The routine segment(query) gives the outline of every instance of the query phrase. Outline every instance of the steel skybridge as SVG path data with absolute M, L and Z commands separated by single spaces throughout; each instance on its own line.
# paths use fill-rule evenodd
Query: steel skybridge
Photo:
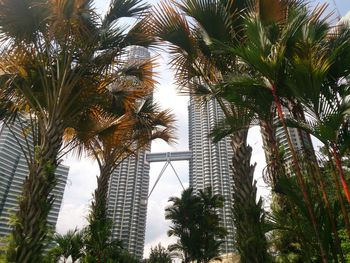
M 147 153 L 146 158 L 147 161 L 151 163 L 152 162 L 165 162 L 165 163 L 151 190 L 149 193 L 148 198 L 150 197 L 154 189 L 168 166 L 170 165 L 175 174 L 183 189 L 185 189 L 182 182 L 175 169 L 171 162 L 174 161 L 189 161 L 192 157 L 192 153 L 189 151 L 179 151 L 175 152 L 169 152 L 151 153 Z

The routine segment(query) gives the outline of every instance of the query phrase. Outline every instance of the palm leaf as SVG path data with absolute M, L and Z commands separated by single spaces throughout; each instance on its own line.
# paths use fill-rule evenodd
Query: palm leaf
M 234 31 L 234 19 L 239 16 L 231 14 L 227 11 L 229 7 L 234 4 L 235 1 L 227 1 L 224 6 L 224 3 L 220 1 L 204 0 L 185 0 L 177 4 L 180 9 L 183 10 L 186 15 L 194 19 L 195 23 L 197 23 L 197 26 L 201 28 L 203 34 L 208 36 L 204 37 L 209 42 L 211 38 L 225 42 L 229 42 L 235 38 Z
M 149 7 L 150 6 L 142 2 L 142 0 L 112 0 L 109 9 L 102 22 L 104 26 L 108 26 L 113 24 L 117 22 L 118 19 L 125 17 L 134 17 L 141 14 L 146 11 Z
M 7 39 L 5 38 L 10 38 L 14 39 L 21 40 L 28 42 L 36 38 L 38 30 L 44 28 L 44 22 L 47 18 L 48 14 L 47 6 L 44 1 L 36 0 L 38 1 L 9 0 L 5 0 L 0 2 L 0 23 L 1 37 Z
M 154 8 L 153 15 L 152 23 L 153 29 L 154 34 L 159 37 L 163 41 L 169 42 L 168 43 L 173 46 L 169 53 L 178 53 L 176 51 L 180 51 L 185 56 L 194 58 L 196 54 L 195 41 L 191 33 L 189 25 L 185 17 L 181 14 L 173 7 L 169 4 L 163 3 L 157 8 Z

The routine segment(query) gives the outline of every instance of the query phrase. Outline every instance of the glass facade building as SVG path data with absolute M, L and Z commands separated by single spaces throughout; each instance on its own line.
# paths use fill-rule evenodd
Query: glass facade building
M 9 218 L 18 208 L 18 199 L 22 191 L 23 184 L 28 174 L 28 167 L 25 155 L 21 149 L 28 150 L 23 134 L 23 120 L 21 126 L 18 121 L 10 125 L 11 129 L 3 123 L 0 124 L 0 236 L 7 236 L 11 231 L 11 227 L 9 224 Z M 59 166 L 56 171 L 57 179 L 58 181 L 52 194 L 54 195 L 54 202 L 48 217 L 48 222 L 53 229 L 55 229 L 61 205 L 65 187 L 69 170 L 68 166 L 60 165 Z M 31 145 L 32 141 L 30 136 L 27 136 L 29 145 Z M 20 145 L 24 146 L 22 149 Z
M 234 227 L 232 217 L 232 188 L 233 184 L 232 177 L 232 172 L 230 165 L 233 154 L 232 148 L 230 144 L 230 138 L 226 137 L 217 143 L 213 143 L 210 134 L 219 121 L 223 119 L 224 115 L 219 105 L 215 99 L 204 102 L 197 100 L 191 96 L 189 106 L 189 148 L 192 155 L 189 165 L 189 182 L 191 187 L 198 191 L 207 187 L 212 187 L 213 193 L 222 195 L 225 199 L 224 207 L 219 210 L 221 224 L 227 229 L 228 233 L 221 247 L 221 253 L 229 253 L 234 251 L 233 245 Z

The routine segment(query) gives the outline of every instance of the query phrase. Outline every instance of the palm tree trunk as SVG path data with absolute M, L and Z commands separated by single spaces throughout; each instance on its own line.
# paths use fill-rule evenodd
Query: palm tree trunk
M 97 187 L 94 192 L 94 199 L 91 205 L 91 213 L 89 213 L 93 216 L 94 220 L 102 221 L 106 221 L 107 219 L 107 197 L 110 177 L 112 172 L 112 169 L 110 165 L 106 164 L 104 164 L 100 169 L 100 175 L 97 179 Z
M 268 258 L 267 253 L 267 244 L 265 234 L 263 230 L 263 221 L 264 219 L 261 198 L 256 204 L 256 197 L 257 191 L 256 182 L 253 177 L 254 175 L 255 165 L 251 165 L 250 162 L 252 151 L 251 147 L 246 144 L 247 131 L 240 131 L 231 136 L 231 143 L 233 150 L 232 166 L 234 187 L 233 192 L 233 208 L 234 222 L 236 229 L 236 243 L 237 249 L 240 254 L 242 262 L 249 262 L 254 263 L 263 262 L 267 262 Z
M 279 151 L 278 145 L 275 134 L 274 128 L 272 123 L 272 119 L 268 120 L 264 119 L 260 119 L 260 126 L 264 144 L 263 146 L 266 157 L 267 165 L 267 176 L 270 178 L 263 178 L 270 183 L 273 188 L 275 186 L 280 176 L 285 174 L 284 167 L 281 161 L 281 157 Z
M 335 160 L 336 167 L 338 171 L 343 189 L 344 191 L 344 193 L 348 202 L 350 203 L 350 195 L 348 187 L 345 179 L 344 170 L 343 170 L 341 158 L 338 153 L 336 146 L 333 145 L 332 148 L 332 154 Z
M 277 90 L 275 84 L 271 82 L 272 92 L 273 97 L 279 118 L 285 133 L 289 147 L 291 152 L 293 164 L 297 178 L 298 183 L 303 196 L 304 201 L 306 205 L 310 218 L 315 234 L 317 240 L 319 245 L 322 259 L 322 262 L 328 262 L 327 254 L 323 246 L 323 244 L 318 231 L 317 221 L 313 209 L 309 195 L 307 192 L 303 176 L 302 175 L 295 150 L 290 138 L 289 133 L 285 121 L 283 112 L 282 107 L 277 95 Z
M 286 174 L 279 151 L 277 142 L 272 123 L 272 120 L 266 120 L 260 119 L 260 124 L 261 134 L 263 138 L 265 154 L 266 154 L 266 160 L 268 164 L 267 169 L 268 180 L 264 179 L 265 181 L 269 181 L 273 189 L 281 176 L 286 176 Z M 291 214 L 296 221 L 300 223 L 300 219 L 292 205 L 282 196 L 277 193 L 275 198 L 278 208 L 283 210 L 286 209 L 291 212 Z M 298 233 L 301 243 L 305 245 L 305 237 L 303 236 L 302 229 L 297 224 Z
M 55 171 L 58 165 L 57 155 L 62 144 L 63 129 L 61 122 L 56 121 L 52 121 L 44 132 L 41 133 L 42 140 L 41 147 L 35 149 L 35 163 L 29 164 L 29 174 L 24 183 L 22 195 L 19 202 L 19 210 L 16 212 L 12 235 L 13 240 L 11 242 L 8 253 L 8 258 L 10 262 L 30 263 L 39 261 L 44 247 L 44 241 L 47 235 L 48 228 L 47 223 L 47 218 L 53 202 L 54 198 L 51 193 L 56 183 Z
M 103 262 L 104 255 L 103 251 L 108 247 L 108 241 L 110 237 L 111 231 L 111 222 L 108 217 L 107 210 L 107 198 L 109 182 L 113 169 L 113 165 L 108 163 L 100 164 L 100 175 L 97 179 L 97 187 L 94 192 L 93 198 L 94 198 L 91 204 L 90 211 L 88 218 L 89 223 L 90 239 L 88 242 L 91 244 L 87 249 L 90 255 L 94 257 L 97 257 L 99 262 L 102 260 Z
M 342 214 L 344 218 L 345 227 L 346 227 L 348 236 L 350 239 L 350 225 L 348 213 L 344 203 L 343 197 L 341 193 L 341 188 L 338 176 L 336 174 L 336 169 L 333 162 L 332 155 L 331 153 L 328 145 L 325 145 L 329 161 L 330 164 L 333 172 L 332 173 L 336 188 L 337 197 L 341 208 Z

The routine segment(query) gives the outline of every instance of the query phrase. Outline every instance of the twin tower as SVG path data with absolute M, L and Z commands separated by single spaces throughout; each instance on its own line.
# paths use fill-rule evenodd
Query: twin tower
M 226 253 L 233 252 L 233 239 L 234 229 L 231 210 L 232 208 L 232 172 L 230 168 L 231 159 L 233 154 L 229 138 L 224 138 L 218 143 L 213 143 L 210 137 L 210 133 L 217 124 L 219 120 L 223 118 L 223 113 L 215 100 L 211 100 L 204 103 L 196 101 L 194 98 L 190 98 L 190 102 L 188 107 L 189 119 L 189 151 L 184 152 L 164 153 L 149 153 L 150 147 L 138 153 L 137 156 L 132 156 L 126 159 L 117 167 L 112 176 L 109 183 L 108 202 L 108 207 L 109 215 L 113 222 L 112 234 L 114 239 L 122 240 L 124 247 L 139 258 L 142 258 L 144 245 L 147 209 L 147 202 L 149 194 L 149 179 L 150 163 L 163 161 L 170 163 L 177 160 L 189 160 L 189 184 L 196 192 L 210 186 L 213 190 L 213 194 L 221 194 L 225 199 L 224 207 L 219 212 L 222 225 L 228 230 L 228 234 L 221 248 L 222 254 Z M 150 57 L 148 50 L 142 47 L 135 47 L 129 51 L 129 60 L 146 59 Z

